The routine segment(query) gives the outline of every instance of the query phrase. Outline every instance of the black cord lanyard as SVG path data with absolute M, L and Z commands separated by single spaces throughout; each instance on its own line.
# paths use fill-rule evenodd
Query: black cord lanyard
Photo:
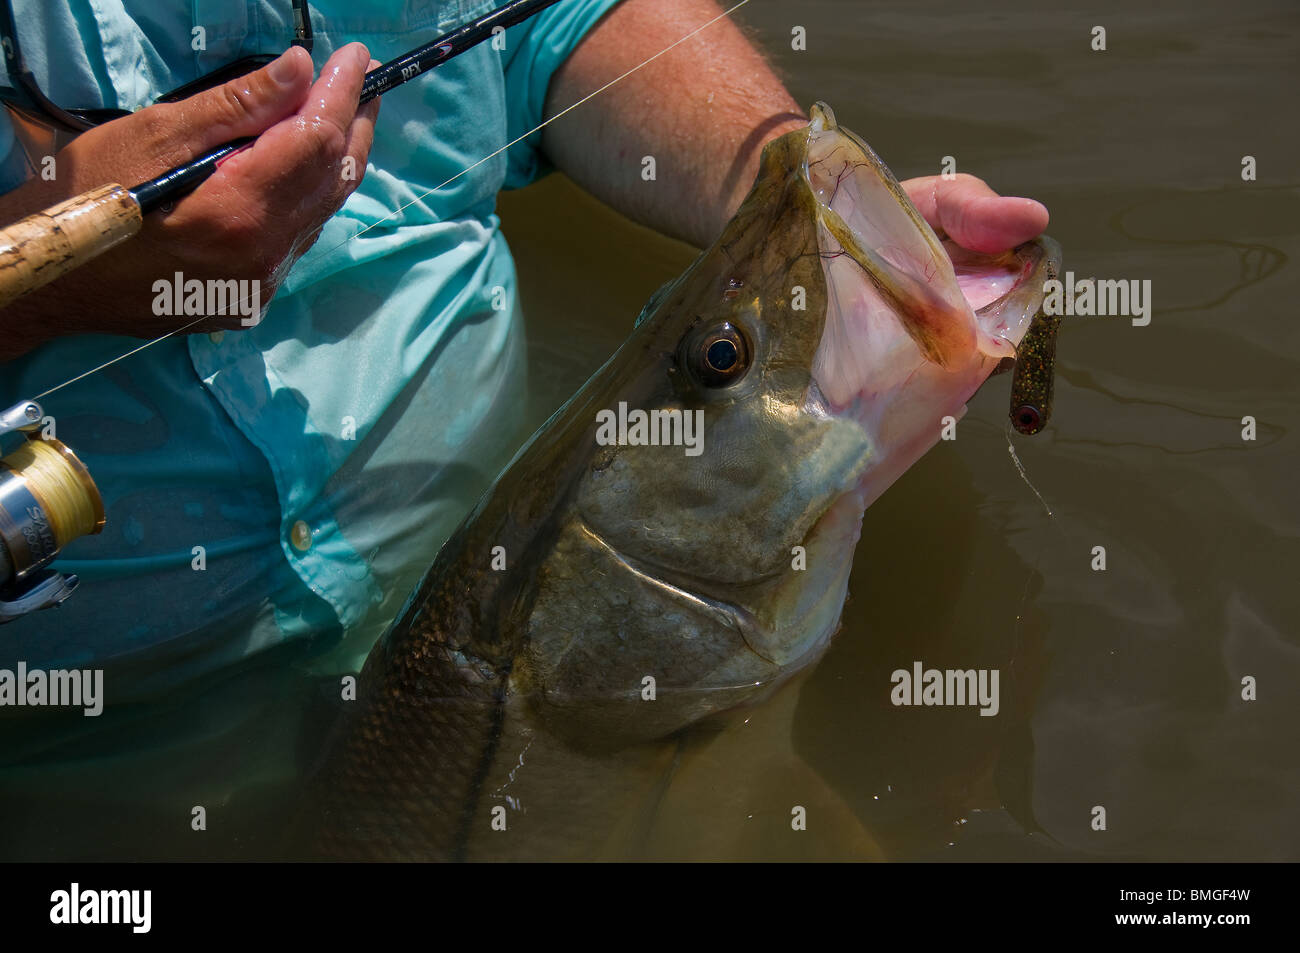
M 57 105 L 42 92 L 24 59 L 18 38 L 11 0 L 5 0 L 0 6 L 0 45 L 3 49 L 6 70 L 12 86 L 0 86 L 0 99 L 23 110 L 34 118 L 54 128 L 67 132 L 80 133 L 109 120 L 129 115 L 129 110 L 98 107 L 66 110 Z M 260 54 L 243 58 L 220 68 L 157 98 L 156 102 L 175 102 L 249 72 L 275 59 L 278 54 Z M 299 45 L 312 52 L 313 35 L 307 0 L 291 0 L 295 34 L 293 45 Z

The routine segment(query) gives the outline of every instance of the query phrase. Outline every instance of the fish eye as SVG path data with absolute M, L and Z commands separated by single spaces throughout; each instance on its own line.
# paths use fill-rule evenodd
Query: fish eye
M 750 364 L 749 348 L 744 336 L 731 324 L 725 322 L 700 337 L 691 357 L 694 372 L 700 381 L 709 387 L 720 387 L 728 385 L 743 377 Z
M 1029 435 L 1035 434 L 1041 430 L 1045 422 L 1040 411 L 1031 405 L 1026 404 L 1019 407 L 1011 414 L 1013 423 L 1018 432 Z
M 709 347 L 705 355 L 705 362 L 710 369 L 719 373 L 727 373 L 735 364 L 739 357 L 739 351 L 734 341 L 725 338 L 721 338 L 714 341 Z

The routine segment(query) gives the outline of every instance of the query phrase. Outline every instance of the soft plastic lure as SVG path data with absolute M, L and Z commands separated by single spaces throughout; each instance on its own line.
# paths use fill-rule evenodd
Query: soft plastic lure
M 1045 427 L 1051 415 L 1052 405 L 1056 338 L 1062 315 L 1049 315 L 1041 310 L 1034 318 L 1017 350 L 1012 379 L 1009 416 L 1016 431 L 1026 435 L 1036 434 Z

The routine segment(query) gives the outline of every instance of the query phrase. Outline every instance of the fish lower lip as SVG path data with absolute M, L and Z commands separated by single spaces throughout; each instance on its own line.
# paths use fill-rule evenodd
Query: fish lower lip
M 735 604 L 697 591 L 686 586 L 680 574 L 667 568 L 639 558 L 626 555 L 584 523 L 581 528 L 584 535 L 606 551 L 610 559 L 619 563 L 628 571 L 652 585 L 671 590 L 677 597 L 696 604 L 724 617 L 732 624 L 748 648 L 761 658 L 775 666 L 781 664 L 757 649 L 754 633 L 758 628 L 758 622 L 749 611 Z M 778 572 L 753 580 L 758 583 L 777 578 Z
M 677 597 L 692 602 L 726 618 L 749 650 L 776 670 L 770 678 L 756 680 L 755 685 L 778 681 L 789 673 L 800 670 L 820 655 L 835 630 L 826 631 L 810 642 L 808 648 L 795 657 L 782 660 L 764 648 L 763 628 L 752 612 L 742 606 L 711 594 L 701 588 L 698 580 L 687 580 L 678 572 L 646 560 L 623 553 L 584 523 L 581 530 L 592 542 L 605 550 L 609 558 L 652 585 L 671 590 Z M 758 586 L 779 579 L 783 574 L 778 570 L 750 580 L 748 585 Z M 861 486 L 848 488 L 847 494 L 861 494 Z

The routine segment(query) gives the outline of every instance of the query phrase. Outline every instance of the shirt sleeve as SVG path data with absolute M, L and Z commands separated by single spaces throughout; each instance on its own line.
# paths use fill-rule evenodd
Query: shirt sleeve
M 588 31 L 618 0 L 565 0 L 507 31 L 504 72 L 506 94 L 508 142 L 537 127 L 543 121 L 546 96 L 552 75 L 577 46 Z M 508 189 L 523 187 L 554 169 L 540 149 L 541 133 L 535 133 L 507 151 L 507 170 L 504 187 Z

